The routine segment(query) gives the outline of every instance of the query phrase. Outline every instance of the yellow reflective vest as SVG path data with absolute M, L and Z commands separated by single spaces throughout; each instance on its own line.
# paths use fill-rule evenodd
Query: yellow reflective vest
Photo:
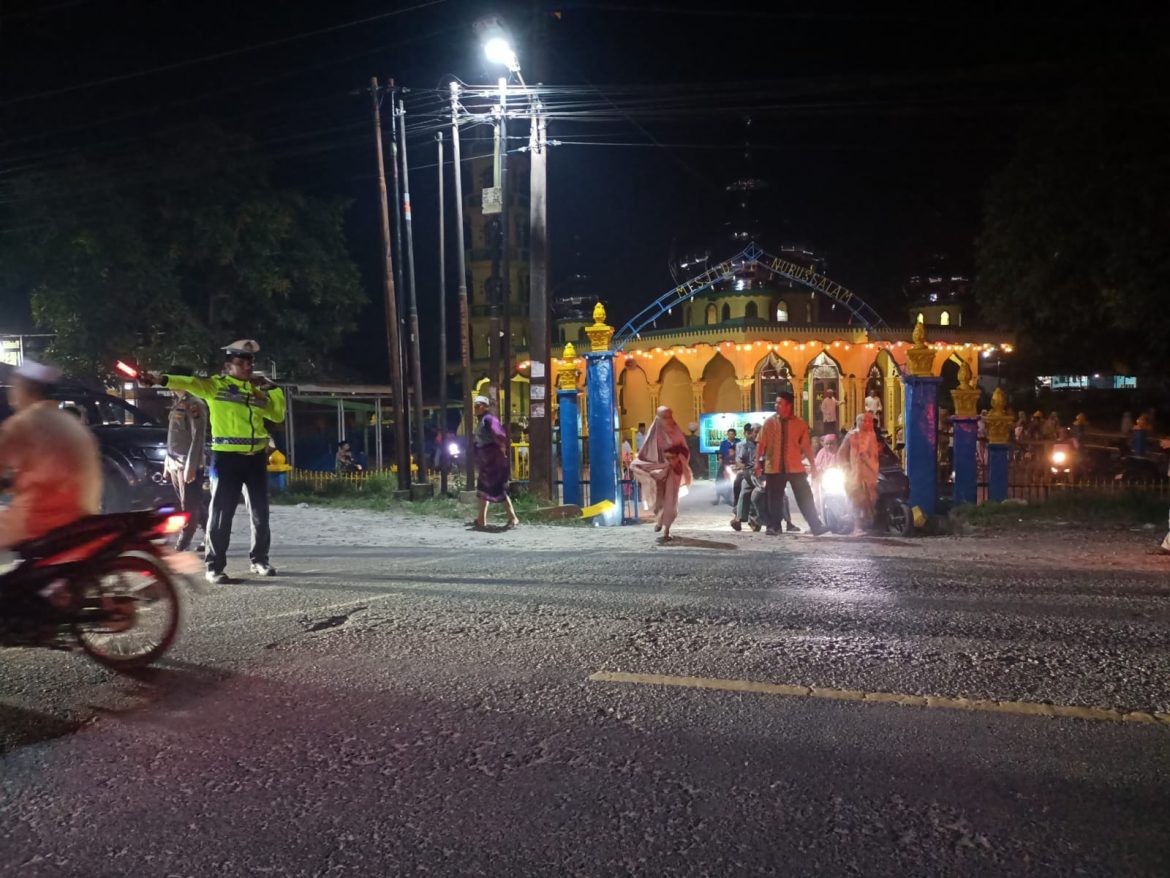
M 253 384 L 225 375 L 218 375 L 207 378 L 173 375 L 167 375 L 165 386 L 172 389 L 185 391 L 205 401 L 209 408 L 211 427 L 211 447 L 213 451 L 251 453 L 266 450 L 269 434 L 265 421 L 280 423 L 285 419 L 286 401 L 282 388 L 258 389 Z

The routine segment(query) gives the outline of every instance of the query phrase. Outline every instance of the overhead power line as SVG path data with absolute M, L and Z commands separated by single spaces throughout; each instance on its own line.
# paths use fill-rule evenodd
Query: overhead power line
M 426 0 L 416 5 L 285 37 L 185 60 L 174 62 L 143 70 L 129 72 L 100 79 L 81 82 L 68 86 L 19 96 L 0 101 L 0 107 L 12 105 L 42 98 L 70 93 L 123 82 L 142 77 L 236 56 L 354 27 L 443 4 L 447 0 Z

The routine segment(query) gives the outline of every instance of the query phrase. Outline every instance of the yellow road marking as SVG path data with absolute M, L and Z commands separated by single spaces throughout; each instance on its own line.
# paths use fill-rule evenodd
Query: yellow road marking
M 597 672 L 589 676 L 589 681 L 669 686 L 790 696 L 932 708 L 1104 721 L 1170 725 L 1170 714 L 1102 708 L 1025 702 L 928 696 L 883 692 L 871 692 L 743 680 L 613 672 Z

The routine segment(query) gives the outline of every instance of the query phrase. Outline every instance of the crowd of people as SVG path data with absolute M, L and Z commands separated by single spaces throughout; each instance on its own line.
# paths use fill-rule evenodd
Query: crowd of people
M 792 520 L 787 494 L 789 489 L 813 536 L 826 533 L 821 478 L 830 467 L 841 469 L 854 514 L 855 534 L 861 534 L 874 524 L 881 438 L 877 427 L 882 406 L 875 392 L 867 394 L 865 410 L 846 433 L 838 433 L 840 404 L 830 389 L 821 401 L 822 435 L 814 439 L 806 422 L 796 415 L 794 394 L 786 390 L 776 397 L 774 414 L 760 424 L 744 423 L 742 439 L 737 428 L 728 429 L 716 452 L 716 503 L 726 492 L 733 511 L 729 526 L 741 532 L 744 525 L 771 536 L 802 531 Z M 677 518 L 680 491 L 691 482 L 690 450 L 669 406 L 661 406 L 647 433 L 640 426 L 633 445 L 627 440 L 622 443 L 622 465 L 639 484 L 647 507 L 653 513 L 656 532 L 662 532 L 664 541 L 671 540 L 671 527 Z

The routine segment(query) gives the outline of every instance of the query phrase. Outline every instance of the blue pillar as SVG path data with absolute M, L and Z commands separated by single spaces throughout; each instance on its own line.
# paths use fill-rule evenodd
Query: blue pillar
M 988 501 L 1002 502 L 1008 498 L 1009 480 L 1009 444 L 988 443 Z
M 559 414 L 563 503 L 567 505 L 581 505 L 580 474 L 580 421 L 578 391 L 575 387 L 571 389 L 559 389 L 557 393 Z
M 910 505 L 919 508 L 926 516 L 935 515 L 938 490 L 938 471 L 937 430 L 938 418 L 937 395 L 942 378 L 932 376 L 920 377 L 910 375 L 905 377 L 905 397 L 904 426 L 906 469 L 910 484 Z
M 953 461 L 954 475 L 953 500 L 954 506 L 977 503 L 977 467 L 976 458 L 978 417 L 960 417 L 956 416 L 951 418 L 953 430 Z
M 613 351 L 596 351 L 585 354 L 588 403 L 590 487 L 590 505 L 606 500 L 614 502 L 616 515 L 602 515 L 598 520 L 603 524 L 621 524 L 620 500 L 618 494 L 618 452 Z
M 1143 429 L 1135 428 L 1132 434 L 1132 451 L 1135 456 L 1142 456 L 1146 453 L 1147 437 L 1147 431 Z

